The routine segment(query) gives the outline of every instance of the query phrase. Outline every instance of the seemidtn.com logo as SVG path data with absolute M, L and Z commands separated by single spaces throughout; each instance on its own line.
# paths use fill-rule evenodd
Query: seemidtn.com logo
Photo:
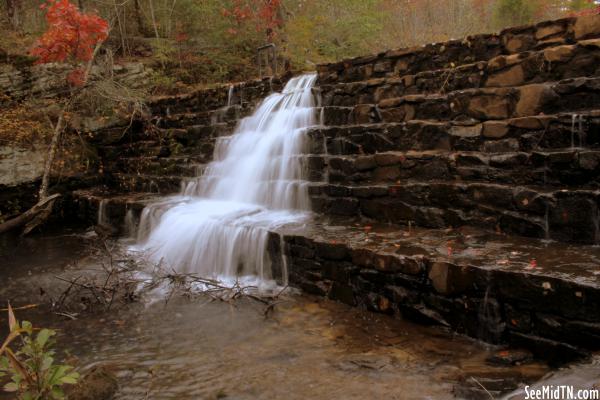
M 545 385 L 537 388 L 532 388 L 529 386 L 525 386 L 525 399 L 528 400 L 600 400 L 600 389 L 576 389 L 572 386 L 566 385 Z

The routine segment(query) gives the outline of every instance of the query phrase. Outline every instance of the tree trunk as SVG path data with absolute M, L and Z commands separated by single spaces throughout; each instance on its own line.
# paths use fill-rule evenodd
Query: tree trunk
M 54 194 L 37 203 L 36 205 L 22 214 L 1 224 L 0 225 L 0 234 L 4 233 L 28 223 L 36 217 L 41 212 L 50 208 L 56 199 L 62 195 L 59 194 Z
M 160 39 L 160 36 L 154 10 L 153 0 L 150 0 L 148 1 L 150 10 L 151 18 L 154 30 L 155 35 L 157 39 Z
M 13 29 L 20 29 L 21 25 L 20 15 L 21 7 L 21 0 L 6 0 L 6 4 L 7 12 L 10 24 Z
M 144 21 L 144 19 L 141 10 L 139 0 L 134 0 L 134 9 L 136 22 L 138 33 L 145 37 L 148 37 L 152 35 L 152 34 Z
M 75 96 L 74 94 L 66 103 L 61 111 L 56 125 L 54 129 L 53 135 L 49 149 L 48 156 L 45 163 L 44 171 L 38 197 L 39 201 L 42 201 L 47 195 L 51 170 L 58 147 L 60 137 L 64 128 L 64 116 L 71 104 Z M 98 43 L 94 49 L 91 59 L 88 61 L 83 77 L 83 87 L 87 83 L 94 60 L 102 44 L 103 43 Z
M 48 156 L 45 163 L 44 171 L 40 188 L 38 196 L 38 200 L 40 201 L 44 200 L 47 196 L 48 189 L 51 169 L 52 167 L 58 146 L 59 141 L 63 128 L 64 114 L 66 107 L 61 112 L 58 120 L 54 130 L 50 146 Z
M 113 5 L 118 26 L 119 30 L 119 36 L 121 43 L 121 55 L 125 56 L 127 53 L 127 48 L 125 36 L 126 36 L 125 32 L 125 28 L 124 24 L 121 20 L 121 11 L 118 6 L 116 0 L 113 0 Z

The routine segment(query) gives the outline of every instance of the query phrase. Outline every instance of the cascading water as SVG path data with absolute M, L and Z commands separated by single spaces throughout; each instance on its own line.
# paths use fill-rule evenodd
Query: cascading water
M 228 91 L 227 107 L 231 107 L 232 103 L 233 96 L 234 90 L 234 85 L 230 85 Z
M 181 272 L 189 272 L 223 281 L 242 278 L 258 279 L 263 284 L 273 282 L 267 248 L 268 231 L 284 225 L 306 221 L 310 207 L 307 183 L 304 178 L 301 159 L 306 147 L 305 129 L 316 124 L 312 87 L 316 79 L 314 73 L 294 78 L 288 82 L 282 93 L 273 94 L 265 99 L 252 116 L 243 119 L 232 136 L 217 139 L 214 158 L 202 175 L 182 185 L 182 193 L 149 206 L 143 210 L 138 233 L 139 246 L 154 263 L 162 263 Z

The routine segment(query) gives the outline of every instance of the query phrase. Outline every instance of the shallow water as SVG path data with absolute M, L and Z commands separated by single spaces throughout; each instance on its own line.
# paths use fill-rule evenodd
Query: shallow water
M 436 327 L 424 327 L 384 315 L 370 313 L 333 302 L 299 294 L 287 296 L 268 318 L 263 316 L 264 306 L 250 299 L 243 299 L 231 304 L 223 302 L 208 302 L 204 296 L 193 300 L 177 297 L 147 305 L 139 303 L 119 307 L 109 313 L 91 316 L 72 321 L 50 313 L 43 303 L 64 288 L 64 283 L 56 280 L 55 276 L 76 276 L 100 270 L 99 264 L 106 261 L 94 247 L 97 242 L 91 237 L 84 239 L 81 235 L 62 236 L 29 239 L 25 246 L 2 254 L 0 301 L 12 300 L 14 307 L 39 301 L 40 308 L 18 312 L 18 317 L 32 320 L 35 325 L 55 328 L 60 331 L 58 347 L 71 353 L 70 360 L 84 370 L 98 363 L 110 363 L 118 375 L 121 387 L 117 399 L 192 399 L 215 398 L 246 399 L 329 399 L 336 398 L 359 399 L 448 399 L 472 394 L 476 385 L 472 378 L 508 392 L 521 382 L 533 382 L 549 371 L 545 365 L 537 363 L 513 367 L 499 367 L 486 364 L 485 359 L 496 349 Z M 475 392 L 476 398 L 487 398 L 480 392 Z M 0 316 L 0 324 L 6 324 L 5 316 Z

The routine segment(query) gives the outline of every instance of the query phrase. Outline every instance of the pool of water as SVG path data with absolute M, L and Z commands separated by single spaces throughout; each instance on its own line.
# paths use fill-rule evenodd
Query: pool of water
M 177 296 L 130 304 L 118 304 L 108 312 L 90 315 L 83 314 L 72 320 L 53 314 L 48 307 L 51 298 L 56 298 L 67 285 L 55 277 L 77 276 L 98 272 L 105 259 L 94 235 L 70 234 L 29 239 L 0 253 L 0 301 L 5 304 L 9 299 L 15 307 L 38 303 L 40 307 L 16 312 L 19 319 L 30 319 L 35 325 L 58 329 L 58 349 L 82 371 L 100 363 L 111 365 L 120 380 L 118 399 L 198 399 L 203 398 L 254 399 L 330 399 L 334 398 L 357 399 L 417 399 L 490 398 L 479 387 L 479 382 L 494 392 L 508 392 L 520 384 L 536 381 L 550 370 L 540 361 L 518 366 L 502 367 L 490 365 L 484 360 L 498 349 L 436 327 L 425 327 L 389 316 L 371 313 L 326 300 L 301 294 L 284 295 L 272 314 L 264 317 L 265 305 L 245 297 L 234 302 L 213 301 L 203 296 L 191 299 Z M 0 323 L 5 334 L 6 317 L 0 314 Z

